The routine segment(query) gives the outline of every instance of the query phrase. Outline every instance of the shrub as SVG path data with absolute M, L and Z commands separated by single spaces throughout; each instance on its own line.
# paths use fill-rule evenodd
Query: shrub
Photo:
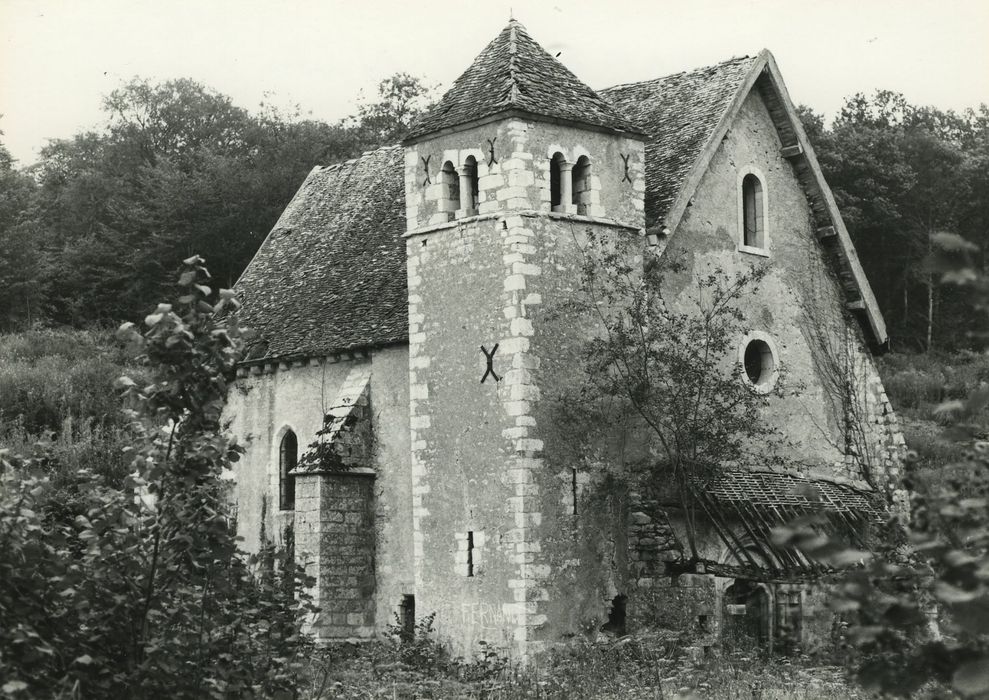
M 27 458 L 4 452 L 0 466 L 0 662 L 5 674 L 1 694 L 14 697 L 175 697 L 182 698 L 268 696 L 278 691 L 290 692 L 310 641 L 299 632 L 303 617 L 311 612 L 300 571 L 269 548 L 249 559 L 238 552 L 221 474 L 239 457 L 240 449 L 220 428 L 228 376 L 238 359 L 242 343 L 236 323 L 223 317 L 237 306 L 230 292 L 221 291 L 215 305 L 206 301 L 212 294 L 201 259 L 190 258 L 179 282 L 183 292 L 175 306 L 163 305 L 147 318 L 143 334 L 129 324 L 120 331 L 150 370 L 151 382 L 119 379 L 132 410 L 126 436 L 132 471 L 117 489 L 91 470 L 69 471 L 59 461 L 66 454 L 50 441 L 42 441 Z

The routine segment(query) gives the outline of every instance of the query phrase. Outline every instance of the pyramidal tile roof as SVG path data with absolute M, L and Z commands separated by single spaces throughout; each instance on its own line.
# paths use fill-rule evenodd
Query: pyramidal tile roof
M 647 228 L 660 223 L 680 191 L 688 174 L 720 120 L 730 106 L 734 97 L 748 76 L 758 57 L 731 58 L 715 65 L 641 82 L 620 85 L 602 90 L 601 94 L 632 120 L 648 137 L 646 144 L 646 212 Z
M 612 131 L 638 133 L 639 129 L 617 112 L 614 106 L 585 84 L 537 43 L 520 23 L 513 19 L 477 57 L 472 64 L 453 84 L 434 107 L 413 124 L 406 140 L 413 141 L 428 134 L 514 110 L 544 117 L 594 126 Z

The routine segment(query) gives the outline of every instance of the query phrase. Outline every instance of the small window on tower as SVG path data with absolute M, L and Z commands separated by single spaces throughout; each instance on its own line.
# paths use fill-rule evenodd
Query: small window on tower
M 581 156 L 577 161 L 572 170 L 572 202 L 576 207 L 577 214 L 586 215 L 591 201 L 591 162 L 587 156 Z
M 551 211 L 560 211 L 563 203 L 562 193 L 563 189 L 563 167 L 566 161 L 562 153 L 557 152 L 552 157 L 550 163 L 550 187 Z
M 460 188 L 461 203 L 460 208 L 464 210 L 464 215 L 467 216 L 475 214 L 477 210 L 479 201 L 479 182 L 477 161 L 474 156 L 468 156 L 464 163 L 462 170 L 463 176 L 461 179 Z
M 456 549 L 454 554 L 456 570 L 459 575 L 470 578 L 478 576 L 481 572 L 484 542 L 484 533 L 480 531 L 469 531 L 456 534 Z
M 460 190 L 459 177 L 451 161 L 446 161 L 443 166 L 440 173 L 440 180 L 441 188 L 440 199 L 438 208 L 440 212 L 448 212 L 452 218 L 454 214 L 460 205 Z

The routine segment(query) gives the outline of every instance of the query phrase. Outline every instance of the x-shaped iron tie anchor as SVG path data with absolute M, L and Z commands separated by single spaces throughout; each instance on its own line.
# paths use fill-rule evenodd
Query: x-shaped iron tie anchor
M 493 358 L 500 344 L 496 343 L 489 353 L 483 344 L 480 348 L 482 352 L 485 356 L 487 361 L 487 367 L 484 374 L 479 382 L 484 383 L 486 379 L 489 375 L 493 377 L 496 383 L 500 381 L 500 378 L 495 371 L 493 367 Z

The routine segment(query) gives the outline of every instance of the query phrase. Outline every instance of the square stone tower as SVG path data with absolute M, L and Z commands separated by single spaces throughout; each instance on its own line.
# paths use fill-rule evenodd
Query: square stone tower
M 434 613 L 436 629 L 463 654 L 483 641 L 527 656 L 548 644 L 602 625 L 615 590 L 614 572 L 621 569 L 625 516 L 619 504 L 588 515 L 576 513 L 581 477 L 560 455 L 567 437 L 555 428 L 554 413 L 544 398 L 568 383 L 581 341 L 593 332 L 593 319 L 561 317 L 567 298 L 577 290 L 588 237 L 611 239 L 644 250 L 644 149 L 642 135 L 604 100 L 544 51 L 514 19 L 483 51 L 434 108 L 416 124 L 404 145 L 409 323 L 409 358 L 416 609 L 420 617 Z

